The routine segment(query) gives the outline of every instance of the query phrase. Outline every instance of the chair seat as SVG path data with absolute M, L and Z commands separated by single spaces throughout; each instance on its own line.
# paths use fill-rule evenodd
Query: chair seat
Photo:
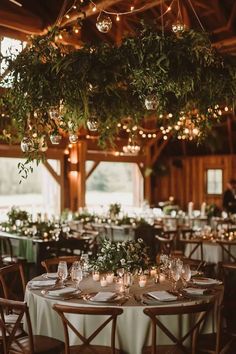
M 174 345 L 160 345 L 156 347 L 156 352 L 159 354 L 183 354 L 183 351 L 182 351 Z M 151 346 L 145 346 L 142 350 L 142 354 L 152 354 L 152 350 Z
M 52 338 L 44 336 L 39 335 L 35 335 L 33 336 L 34 344 L 34 353 L 37 354 L 61 354 L 64 349 L 64 343 L 59 340 Z M 11 347 L 9 354 L 14 354 L 18 353 L 27 354 L 31 354 L 30 349 L 29 338 L 27 337 L 22 337 L 18 339 L 18 343 L 19 343 L 22 349 L 21 352 L 18 345 L 14 343 Z
M 70 346 L 70 354 L 79 354 L 77 353 L 84 354 L 111 354 L 111 347 L 102 346 L 96 345 L 90 345 L 89 347 L 81 345 L 76 345 L 74 346 Z M 121 351 L 117 349 L 115 351 L 116 354 L 122 354 L 122 351 Z

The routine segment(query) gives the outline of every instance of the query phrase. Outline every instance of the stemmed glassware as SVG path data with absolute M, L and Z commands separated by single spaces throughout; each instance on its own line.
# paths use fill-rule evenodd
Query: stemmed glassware
M 173 291 L 176 291 L 177 287 L 177 283 L 181 276 L 183 266 L 183 262 L 181 260 L 177 259 L 173 259 L 170 264 L 170 274 L 173 281 Z
M 64 261 L 60 261 L 58 265 L 57 271 L 57 275 L 60 280 L 62 283 L 63 284 L 66 279 L 68 275 L 67 263 Z
M 185 287 L 187 286 L 187 282 L 189 282 L 191 278 L 191 270 L 189 264 L 184 264 L 182 268 L 181 278 L 183 282 L 183 286 Z
M 76 289 L 79 289 L 79 285 L 83 278 L 83 271 L 79 262 L 77 261 L 72 264 L 71 273 L 71 279 L 75 284 Z

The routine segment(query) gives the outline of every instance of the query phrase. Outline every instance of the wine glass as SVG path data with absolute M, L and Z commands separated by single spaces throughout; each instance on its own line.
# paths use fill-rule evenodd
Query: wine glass
M 189 264 L 184 264 L 182 268 L 181 278 L 183 282 L 184 287 L 188 286 L 187 285 L 187 282 L 189 282 L 191 278 L 191 270 Z
M 173 289 L 171 290 L 176 291 L 177 285 L 178 280 L 179 280 L 181 275 L 182 267 L 181 267 L 174 261 L 175 262 L 171 262 L 170 267 L 170 273 L 171 277 L 174 282 L 173 283 Z
M 79 285 L 83 278 L 83 271 L 79 262 L 77 261 L 72 264 L 71 273 L 71 279 L 75 284 L 76 289 L 79 289 Z
M 60 280 L 62 283 L 63 285 L 63 283 L 67 277 L 68 275 L 67 263 L 64 261 L 60 261 L 58 265 L 57 271 L 57 275 Z

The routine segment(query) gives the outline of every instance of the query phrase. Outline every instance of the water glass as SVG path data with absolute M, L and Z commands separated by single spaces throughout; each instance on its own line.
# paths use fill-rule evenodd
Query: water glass
M 184 264 L 182 268 L 181 278 L 183 282 L 184 287 L 185 286 L 187 286 L 187 282 L 189 282 L 191 278 L 191 270 L 189 264 Z
M 71 273 L 71 279 L 75 284 L 75 286 L 78 290 L 79 286 L 79 285 L 83 278 L 83 271 L 79 262 L 77 261 L 72 264 Z
M 58 265 L 57 274 L 58 277 L 63 283 L 66 278 L 67 278 L 68 274 L 67 263 L 64 261 L 60 261 Z

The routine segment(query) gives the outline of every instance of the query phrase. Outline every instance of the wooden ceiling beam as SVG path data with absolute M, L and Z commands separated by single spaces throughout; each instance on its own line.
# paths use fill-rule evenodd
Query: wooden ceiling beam
M 92 6 L 91 5 L 91 4 L 86 7 L 83 11 L 85 14 L 86 18 L 97 14 L 103 9 L 107 9 L 107 8 L 112 6 L 122 1 L 120 0 L 103 0 L 96 4 L 96 10 L 94 11 Z M 80 13 L 73 13 L 70 17 L 69 19 L 64 19 L 61 21 L 61 25 L 62 27 L 70 24 L 77 20 L 80 15 Z
M 0 26 L 2 26 L 8 28 L 28 34 L 43 34 L 46 32 L 45 30 L 43 21 L 37 16 L 28 11 L 21 9 L 17 12 L 19 13 L 7 11 L 3 9 L 0 9 Z
M 220 50 L 228 47 L 235 46 L 236 44 L 236 36 L 232 36 L 234 37 L 227 38 L 223 40 L 212 43 L 212 46 Z
M 10 28 L 7 28 L 0 26 L 0 37 L 7 37 L 15 39 L 22 41 L 27 41 L 28 39 L 28 35 L 25 33 L 20 32 L 22 31 L 17 31 Z
M 101 10 L 109 8 L 121 2 L 121 0 L 104 0 L 97 3 L 96 9 L 94 12 L 91 5 L 87 6 L 84 11 L 87 18 L 88 17 L 89 17 L 99 13 Z M 161 4 L 162 0 L 154 0 L 139 9 L 137 8 L 135 12 L 136 13 L 143 12 L 145 11 Z M 62 27 L 76 21 L 80 14 L 79 13 L 75 13 L 71 15 L 69 19 L 66 19 L 62 20 L 61 25 Z

